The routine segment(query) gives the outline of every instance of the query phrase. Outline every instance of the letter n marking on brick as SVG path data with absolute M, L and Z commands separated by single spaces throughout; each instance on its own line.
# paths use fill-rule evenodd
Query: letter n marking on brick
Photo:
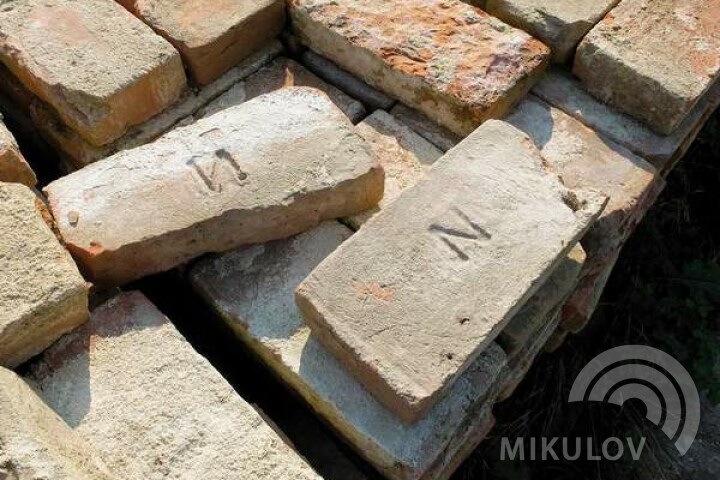
M 219 178 L 222 164 L 226 164 L 228 169 L 232 170 L 232 178 L 229 180 L 238 185 L 242 185 L 242 181 L 247 178 L 247 174 L 241 170 L 240 165 L 231 153 L 224 149 L 220 149 L 214 152 L 214 157 L 209 166 L 204 167 L 199 164 L 198 157 L 194 157 L 188 160 L 187 164 L 192 167 L 207 189 L 213 192 L 219 193 L 223 191 L 223 180 Z
M 492 239 L 492 235 L 474 221 L 458 207 L 454 207 L 450 210 L 455 213 L 460 219 L 465 226 L 462 228 L 449 227 L 436 223 L 431 224 L 429 229 L 463 261 L 468 261 L 470 257 L 466 250 L 461 247 L 460 244 L 467 241 L 476 243 Z

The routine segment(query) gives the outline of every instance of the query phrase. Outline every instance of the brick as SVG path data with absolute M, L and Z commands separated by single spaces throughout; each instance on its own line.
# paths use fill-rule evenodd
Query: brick
M 366 112 L 363 105 L 334 86 L 327 83 L 306 69 L 300 64 L 291 59 L 283 57 L 279 57 L 243 81 L 237 83 L 198 112 L 198 116 L 207 116 L 230 107 L 244 102 L 261 95 L 266 94 L 285 87 L 298 86 L 310 87 L 323 91 L 332 101 L 353 123 L 357 123 L 365 116 Z
M 509 361 L 507 367 L 502 376 L 504 381 L 502 386 L 499 392 L 498 401 L 502 402 L 510 398 L 529 372 L 538 356 L 542 353 L 544 347 L 558 329 L 558 325 L 561 317 L 559 306 L 545 316 L 541 324 L 543 325 L 534 335 L 523 351 L 519 352 L 512 361 Z
M 642 123 L 599 101 L 593 97 L 583 88 L 582 84 L 568 73 L 557 70 L 552 70 L 534 86 L 532 92 L 539 98 L 579 120 L 587 126 L 653 164 L 662 174 L 666 174 L 685 153 L 711 114 L 720 104 L 720 81 L 716 83 L 695 106 L 687 117 L 670 136 L 662 136 L 652 131 Z
M 579 286 L 563 307 L 560 325 L 561 329 L 567 331 L 574 333 L 578 333 L 584 329 L 590 321 L 598 305 L 604 290 L 612 273 L 620 253 L 620 248 L 605 261 L 606 262 L 599 271 L 595 272 L 584 277 L 581 281 Z
M 412 186 L 420 179 L 424 178 L 429 167 L 443 155 L 441 151 L 385 111 L 378 110 L 355 127 L 358 134 L 366 140 L 379 164 L 383 167 L 385 174 L 385 183 L 384 196 L 380 203 L 372 209 L 345 219 L 346 223 L 353 229 L 358 229 L 377 212 L 397 198 L 403 190 Z
M 0 117 L 0 182 L 16 183 L 20 183 L 32 188 L 36 185 L 37 181 L 36 175 L 23 156 L 13 135 L 7 128 Z
M 172 0 L 117 0 L 175 46 L 182 56 L 195 82 L 201 85 L 205 85 L 213 81 L 266 44 L 277 37 L 283 27 L 285 20 L 285 6 L 283 0 Z
M 82 168 L 96 161 L 103 159 L 121 151 L 147 144 L 166 133 L 175 127 L 193 122 L 202 116 L 199 112 L 220 95 L 226 92 L 278 55 L 283 48 L 279 43 L 274 42 L 257 52 L 214 82 L 200 89 L 184 91 L 179 100 L 167 109 L 145 122 L 129 129 L 122 137 L 106 145 L 98 146 L 90 144 L 74 131 L 67 128 L 48 105 L 29 95 L 17 81 L 4 75 L 0 67 L 0 84 L 6 91 L 10 88 L 10 95 L 15 102 L 25 106 L 28 114 L 45 139 L 59 150 L 70 171 Z
M 269 478 L 281 480 L 320 479 L 247 402 L 243 400 L 213 367 L 189 345 L 167 318 L 139 292 L 121 294 L 94 310 L 91 319 L 86 325 L 64 337 L 49 349 L 31 367 L 29 376 L 37 385 L 39 394 L 50 407 L 101 453 L 109 466 L 122 478 L 201 478 L 209 480 L 224 480 L 230 478 Z
M 14 183 L 0 183 L 0 366 L 14 368 L 46 348 L 62 335 L 88 319 L 88 287 L 70 256 L 63 248 L 43 218 L 50 217 L 41 201 L 27 186 Z
M 296 298 L 305 319 L 316 335 L 377 398 L 405 421 L 417 421 L 498 334 L 574 246 L 601 211 L 606 199 L 590 192 L 571 192 L 543 167 L 540 155 L 528 137 L 504 122 L 492 121 L 481 127 L 433 166 L 427 177 L 403 192 L 327 259 L 297 288 Z
M 567 257 L 556 269 L 545 283 L 508 324 L 498 338 L 498 342 L 507 354 L 508 364 L 502 376 L 503 382 L 499 390 L 498 401 L 504 401 L 511 397 L 519 385 L 524 379 L 538 356 L 556 331 L 561 320 L 561 308 L 574 292 L 580 280 L 580 275 L 586 259 L 586 254 L 580 245 L 576 245 Z
M 309 69 L 319 76 L 332 84 L 337 86 L 353 97 L 361 101 L 371 111 L 379 109 L 386 110 L 390 110 L 396 102 L 395 100 L 376 89 L 372 87 L 353 75 L 342 69 L 332 62 L 311 50 L 306 50 L 301 57 L 302 63 Z
M 0 60 L 35 95 L 52 106 L 64 123 L 94 145 L 104 145 L 118 138 L 131 126 L 141 123 L 161 111 L 175 101 L 185 87 L 185 77 L 180 57 L 173 47 L 112 0 L 18 0 L 5 3 L 0 15 Z
M 582 240 L 582 245 L 588 255 L 587 270 L 602 268 L 606 257 L 616 251 L 626 240 L 660 193 L 665 183 L 653 166 L 624 148 L 598 134 L 570 116 L 530 95 L 520 104 L 515 112 L 508 117 L 507 121 L 530 136 L 554 171 L 558 173 L 568 187 L 601 191 L 610 198 L 609 203 L 598 220 Z
M 457 0 L 417 0 L 410 2 L 399 0 L 352 0 L 344 2 L 329 2 L 325 0 L 290 0 L 289 5 L 294 29 L 303 43 L 372 86 L 423 112 L 435 121 L 460 135 L 467 135 L 488 118 L 501 118 L 525 93 L 542 70 L 549 56 L 548 48 L 522 31 L 510 27 L 479 9 Z
M 463 137 L 456 135 L 445 128 L 432 121 L 428 117 L 417 111 L 408 107 L 399 101 L 392 109 L 390 113 L 403 123 L 409 126 L 415 131 L 442 151 L 446 152 L 462 141 Z
M 509 322 L 498 338 L 498 342 L 503 348 L 507 355 L 510 362 L 517 362 L 517 358 L 521 357 L 546 328 L 548 322 L 556 316 L 553 310 L 557 310 L 573 292 L 579 280 L 579 276 L 586 259 L 586 254 L 580 245 L 576 245 L 573 249 L 536 293 Z
M 0 478 L 11 480 L 26 480 L 50 478 L 54 480 L 113 480 L 117 478 L 111 474 L 95 450 L 58 417 L 36 394 L 28 384 L 11 371 L 0 367 L 0 445 L 2 445 L 2 463 L 0 463 Z
M 52 183 L 45 189 L 62 237 L 89 277 L 102 284 L 121 284 L 140 277 L 169 269 L 206 252 L 219 252 L 243 245 L 283 238 L 305 230 L 325 219 L 341 217 L 369 209 L 383 197 L 383 174 L 362 138 L 355 134 L 352 125 L 323 93 L 305 88 L 286 88 L 223 111 L 186 127 L 175 129 L 155 142 L 132 150 L 121 152 Z
M 250 349 L 324 418 L 355 449 L 388 479 L 405 480 L 446 478 L 484 436 L 492 425 L 490 413 L 496 388 L 505 365 L 505 354 L 494 342 L 475 361 L 427 416 L 412 425 L 406 425 L 379 403 L 310 332 L 294 302 L 293 291 L 306 276 L 353 233 L 337 222 L 326 222 L 314 229 L 289 239 L 245 248 L 199 262 L 189 274 L 193 286 Z
M 622 0 L 584 39 L 578 48 L 573 71 L 582 81 L 588 91 L 601 100 L 642 121 L 659 134 L 671 135 L 690 113 L 697 102 L 720 76 L 720 28 L 717 21 L 717 13 L 720 9 L 720 0 Z
M 485 10 L 492 15 L 509 24 L 522 29 L 542 41 L 551 48 L 553 61 L 559 63 L 565 63 L 573 57 L 576 47 L 587 33 L 617 4 L 620 0 L 578 0 L 570 2 L 563 0 L 487 0 Z

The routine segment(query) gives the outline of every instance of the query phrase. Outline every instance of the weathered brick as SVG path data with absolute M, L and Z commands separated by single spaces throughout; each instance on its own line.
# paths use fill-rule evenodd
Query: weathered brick
M 653 164 L 662 174 L 666 174 L 685 153 L 711 114 L 720 104 L 720 81 L 716 83 L 698 102 L 687 117 L 670 136 L 662 136 L 652 131 L 642 123 L 595 99 L 583 88 L 582 84 L 568 73 L 553 69 L 535 85 L 532 92 L 546 102 L 574 117 L 586 125 Z
M 623 0 L 584 39 L 578 48 L 573 72 L 581 79 L 588 90 L 599 99 L 644 122 L 655 131 L 664 135 L 671 135 L 689 114 L 696 103 L 720 76 L 720 27 L 717 20 L 720 9 L 720 0 Z
M 161 478 L 200 478 L 210 480 L 226 480 L 230 478 L 293 480 L 320 479 L 309 466 L 297 455 L 248 403 L 243 400 L 214 368 L 188 344 L 167 318 L 139 292 L 120 294 L 95 310 L 87 324 L 62 338 L 42 355 L 31 367 L 30 377 L 37 385 L 39 394 L 75 431 L 100 451 L 110 468 L 122 478 L 140 479 Z
M 121 284 L 145 275 L 169 269 L 203 253 L 223 251 L 243 245 L 286 237 L 310 228 L 323 220 L 349 215 L 371 208 L 382 198 L 384 175 L 363 139 L 354 132 L 352 125 L 323 93 L 309 88 L 285 88 L 223 111 L 186 127 L 176 129 L 151 144 L 117 154 L 54 182 L 46 188 L 52 210 L 63 238 L 88 275 L 102 284 Z
M 432 121 L 428 117 L 417 111 L 408 107 L 399 101 L 392 109 L 390 113 L 403 123 L 409 126 L 424 138 L 439 148 L 441 151 L 446 152 L 462 141 L 463 137 L 456 135 L 445 128 Z
M 441 151 L 385 111 L 378 110 L 355 127 L 358 134 L 366 140 L 370 147 L 374 156 L 385 171 L 385 183 L 384 196 L 381 202 L 371 210 L 349 217 L 345 221 L 352 229 L 357 229 L 385 206 L 396 199 L 403 190 L 415 184 L 419 179 L 424 178 L 429 167 L 443 155 Z
M 329 2 L 325 0 L 290 0 L 289 5 L 294 28 L 303 43 L 368 83 L 424 113 L 434 120 L 460 135 L 467 135 L 487 119 L 501 117 L 524 95 L 543 68 L 550 53 L 547 47 L 520 30 L 510 27 L 479 9 L 457 0 L 351 0 L 343 2 Z
M 567 331 L 574 333 L 578 333 L 584 329 L 589 323 L 612 273 L 620 253 L 620 248 L 614 254 L 610 255 L 603 266 L 597 271 L 584 277 L 576 290 L 563 307 L 560 325 L 561 329 Z
M 118 138 L 131 126 L 141 123 L 173 103 L 185 87 L 185 77 L 180 57 L 172 46 L 112 0 L 4 0 L 0 12 L 0 60 L 35 95 L 52 106 L 64 123 L 94 145 L 104 145 Z
M 0 446 L 0 478 L 11 480 L 51 479 L 56 480 L 112 480 L 116 478 L 112 475 L 99 457 L 98 453 L 57 416 L 20 377 L 11 371 L 0 367 Z
M 377 398 L 406 421 L 416 421 L 475 359 L 542 284 L 598 216 L 607 199 L 594 193 L 569 191 L 543 167 L 540 155 L 528 137 L 504 122 L 493 121 L 483 125 L 433 166 L 427 177 L 402 193 L 324 262 L 298 287 L 295 298 L 314 333 Z
M 14 183 L 0 183 L 0 366 L 14 368 L 46 348 L 62 335 L 88 319 L 88 286 L 82 278 L 69 254 L 65 251 L 43 218 L 49 216 L 41 200 L 26 186 Z
M 547 343 L 556 331 L 561 318 L 559 306 L 545 316 L 541 322 L 542 326 L 530 340 L 523 350 L 518 353 L 513 360 L 508 362 L 508 366 L 502 375 L 503 380 L 503 384 L 499 392 L 498 401 L 504 401 L 511 397 L 517 388 L 527 375 L 535 361 Z
M 598 134 L 570 116 L 533 96 L 528 96 L 507 119 L 509 123 L 528 134 L 538 147 L 544 158 L 570 188 L 591 189 L 602 192 L 609 197 L 609 204 L 581 242 L 588 256 L 586 272 L 595 271 L 602 268 L 608 255 L 614 253 L 626 240 L 660 193 L 665 183 L 653 166 L 624 148 Z
M 337 86 L 350 95 L 363 103 L 371 111 L 379 109 L 389 111 L 395 103 L 395 100 L 376 89 L 370 86 L 360 79 L 342 69 L 329 60 L 309 49 L 302 53 L 301 59 L 303 63 L 309 69 L 319 76 L 332 84 Z
M 366 112 L 363 105 L 334 86 L 324 81 L 293 60 L 285 57 L 279 57 L 256 72 L 243 81 L 237 83 L 198 112 L 198 116 L 207 116 L 230 107 L 244 102 L 261 95 L 266 94 L 285 87 L 300 86 L 315 88 L 324 92 L 333 102 L 353 123 L 357 123 L 365 116 Z
M 117 0 L 175 46 L 182 56 L 195 82 L 203 86 L 215 80 L 228 70 L 272 40 L 280 33 L 285 21 L 285 5 L 284 0 Z
M 572 293 L 578 282 L 580 273 L 586 258 L 586 254 L 580 245 L 576 245 L 566 258 L 560 264 L 532 298 L 528 300 L 522 308 L 505 327 L 498 338 L 498 342 L 503 348 L 511 363 L 517 363 L 517 359 L 525 354 L 533 343 L 546 328 L 547 322 L 556 316 L 552 311 L 559 308 Z
M 314 229 L 289 239 L 237 250 L 218 257 L 201 261 L 190 273 L 190 279 L 196 289 L 236 333 L 240 339 L 332 425 L 359 453 L 388 478 L 402 480 L 433 479 L 446 478 L 493 425 L 489 415 L 501 371 L 505 365 L 505 355 L 497 345 L 491 344 L 456 382 L 445 397 L 422 419 L 411 425 L 406 425 L 379 403 L 310 332 L 294 302 L 293 291 L 310 272 L 353 233 L 337 222 L 326 222 Z
M 555 62 L 564 63 L 571 59 L 577 46 L 585 35 L 617 4 L 620 0 L 576 0 L 572 1 L 562 0 L 487 0 L 485 7 L 486 11 L 509 24 L 524 30 L 545 43 L 552 49 L 552 57 Z
M 22 154 L 14 137 L 2 121 L 2 117 L 0 115 L 0 182 L 19 183 L 23 184 L 29 187 L 34 187 L 37 182 L 37 179 L 34 172 L 27 162 Z

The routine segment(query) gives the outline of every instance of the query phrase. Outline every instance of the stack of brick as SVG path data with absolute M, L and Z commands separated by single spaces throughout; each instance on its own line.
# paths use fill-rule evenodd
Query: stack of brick
M 102 146 L 117 140 L 131 127 L 139 124 L 159 113 L 175 101 L 187 85 L 180 56 L 173 47 L 112 0 L 73 1 L 5 1 L 0 12 L 0 60 L 4 66 L 38 102 L 54 112 L 61 123 L 91 145 Z
M 273 371 L 293 389 L 351 445 L 379 471 L 391 479 L 446 478 L 492 427 L 491 407 L 506 361 L 504 351 L 494 343 L 478 356 L 442 400 L 422 419 L 413 423 L 404 422 L 386 408 L 358 381 L 305 324 L 300 311 L 295 304 L 293 292 L 306 276 L 353 234 L 351 230 L 337 222 L 327 222 L 310 231 L 289 239 L 242 249 L 200 262 L 191 272 L 191 281 L 197 290 L 246 345 L 256 353 Z
M 279 0 L 242 2 L 241 8 L 221 2 L 209 9 L 207 2 L 187 1 L 172 2 L 95 0 L 88 2 L 74 0 L 37 2 L 25 1 L 4 2 L 0 18 L 0 61 L 3 92 L 14 100 L 34 122 L 42 135 L 63 154 L 70 170 L 76 169 L 117 152 L 152 141 L 178 124 L 187 123 L 199 109 L 278 54 L 279 46 L 275 39 L 285 23 L 285 4 Z M 187 90 L 182 59 L 190 72 L 193 82 L 203 88 Z
M 601 219 L 582 242 L 589 257 L 580 276 L 580 284 L 563 309 L 561 327 L 562 332 L 578 332 L 588 323 L 625 241 L 664 187 L 663 178 L 681 158 L 710 114 L 720 105 L 720 32 L 714 19 L 719 6 L 716 2 L 643 1 L 576 2 L 508 0 L 470 1 L 512 25 L 523 29 L 547 43 L 556 62 L 567 63 L 575 57 L 573 71 L 580 79 L 575 79 L 561 67 L 554 69 L 539 81 L 508 119 L 514 125 L 529 134 L 547 160 L 568 185 L 599 189 L 610 197 L 610 204 Z M 440 114 L 405 99 L 407 105 L 399 104 L 390 112 L 444 152 L 462 140 Z
M 29 381 L 36 385 L 41 398 L 66 422 L 51 416 L 70 443 L 64 448 L 39 437 L 36 451 L 21 450 L 26 429 L 4 431 L 2 441 L 10 443 L 9 466 L 23 474 L 48 465 L 59 478 L 110 478 L 109 470 L 120 478 L 173 478 L 181 474 L 221 480 L 239 473 L 253 478 L 314 479 L 319 477 L 223 379 L 203 358 L 196 354 L 165 317 L 140 294 L 123 294 L 94 310 L 87 324 L 77 327 L 88 319 L 88 286 L 50 228 L 55 228 L 88 277 L 101 284 L 118 284 L 178 265 L 200 254 L 282 238 L 308 229 L 324 220 L 350 216 L 374 207 L 382 197 L 385 177 L 366 142 L 330 98 L 315 88 L 284 88 L 218 112 L 147 145 L 121 153 L 60 179 L 47 187 L 54 223 L 40 199 L 23 184 L 0 184 L 1 217 L 0 360 L 4 366 L 15 367 L 40 353 L 30 364 Z M 111 470 L 97 468 L 73 450 L 79 444 L 90 458 L 96 450 Z M 269 66 L 256 81 L 276 79 L 285 69 Z M 18 405 L 7 405 L 9 416 L 26 415 Z M 291 162 L 285 156 L 290 147 L 295 152 Z M 192 205 L 187 216 L 179 206 Z M 176 196 L 166 196 L 168 185 Z
M 200 259 L 188 270 L 192 286 L 251 350 L 370 463 L 389 478 L 403 480 L 447 478 L 493 427 L 493 405 L 510 397 L 544 347 L 553 348 L 587 324 L 625 242 L 664 186 L 664 176 L 681 156 L 720 99 L 720 33 L 714 17 L 720 0 L 557 1 L 359 0 L 254 0 L 241 3 L 138 0 L 0 0 L 0 87 L 19 104 L 75 170 L 45 187 L 50 209 L 32 189 L 38 180 L 0 123 L 0 356 L 0 367 L 14 368 L 30 360 L 28 379 L 52 412 L 15 375 L 0 368 L 0 417 L 21 420 L 1 425 L 0 443 L 8 446 L 11 473 L 52 472 L 53 478 L 173 478 L 184 475 L 218 480 L 241 474 L 255 478 L 317 478 L 316 474 L 181 336 L 167 319 L 140 293 L 123 293 L 89 313 L 87 278 L 100 286 L 117 286 Z M 303 48 L 286 52 L 276 39 L 287 16 Z M 551 59 L 559 65 L 547 75 L 543 71 Z M 574 79 L 564 67 L 573 61 Z
M 543 345 L 558 323 L 554 314 L 575 285 L 585 254 L 577 242 L 605 205 L 602 195 L 565 189 L 554 174 L 547 172 L 529 138 L 506 123 L 487 123 L 438 162 L 441 152 L 386 112 L 378 111 L 357 127 L 386 171 L 386 191 L 391 192 L 376 210 L 344 220 L 360 230 L 356 233 L 337 223 L 327 223 L 292 239 L 244 248 L 200 263 L 190 273 L 192 284 L 247 345 L 320 414 L 367 460 L 391 479 L 446 478 L 491 429 L 493 404 L 510 393 Z M 530 256 L 515 234 L 518 230 L 535 232 L 548 243 Z M 525 180 L 498 197 L 499 185 L 508 185 L 509 176 Z M 511 280 L 505 265 L 523 264 Z M 337 347 L 340 342 L 353 342 L 352 350 Z M 363 325 L 342 325 L 357 318 Z

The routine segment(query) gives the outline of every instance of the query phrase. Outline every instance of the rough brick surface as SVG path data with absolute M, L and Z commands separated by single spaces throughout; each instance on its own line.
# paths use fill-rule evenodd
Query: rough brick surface
M 487 0 L 485 7 L 486 11 L 511 25 L 522 29 L 529 33 L 551 47 L 553 60 L 559 63 L 567 62 L 573 56 L 575 49 L 582 39 L 604 16 L 607 12 L 617 4 L 619 0 Z
M 148 274 L 166 270 L 203 253 L 228 250 L 242 245 L 286 237 L 310 228 L 325 219 L 341 217 L 369 209 L 382 198 L 384 176 L 364 140 L 355 133 L 352 125 L 323 93 L 309 88 L 286 88 L 255 99 L 171 132 L 154 143 L 118 154 L 54 182 L 46 188 L 52 210 L 64 239 L 89 276 L 102 283 L 120 284 Z
M 364 457 L 388 478 L 400 480 L 446 478 L 492 426 L 489 414 L 501 370 L 505 367 L 505 354 L 494 343 L 474 362 L 442 399 L 422 420 L 407 426 L 379 403 L 310 332 L 294 302 L 293 290 L 316 266 L 353 233 L 337 222 L 327 222 L 312 230 L 286 240 L 245 248 L 202 261 L 191 271 L 190 278 L 195 288 L 249 347 L 321 415 Z
M 429 119 L 427 116 L 407 106 L 399 101 L 392 109 L 390 113 L 403 123 L 409 126 L 424 138 L 439 148 L 441 151 L 446 152 L 462 141 L 462 137 L 453 133 Z
M 233 389 L 213 367 L 190 346 L 165 316 L 140 293 L 133 292 L 119 295 L 94 311 L 91 320 L 83 327 L 65 336 L 43 354 L 32 367 L 30 376 L 38 386 L 38 393 L 74 430 L 100 451 L 108 465 L 120 478 L 143 479 L 199 478 L 210 480 L 225 480 L 233 478 L 292 480 L 320 480 L 311 469 Z
M 199 116 L 207 116 L 230 107 L 244 102 L 261 95 L 269 93 L 284 87 L 301 86 L 314 88 L 323 91 L 333 102 L 353 123 L 357 123 L 365 116 L 366 112 L 363 105 L 334 86 L 324 81 L 293 60 L 285 57 L 279 57 L 248 77 L 245 81 L 237 83 L 231 88 L 200 110 Z
M 528 137 L 504 122 L 492 121 L 481 127 L 434 165 L 426 178 L 402 193 L 329 257 L 300 286 L 295 294 L 302 313 L 315 334 L 383 403 L 407 421 L 414 421 L 427 410 L 498 334 L 573 247 L 601 211 L 606 200 L 599 195 L 569 191 L 543 167 L 540 155 Z
M 581 241 L 589 257 L 587 266 L 590 270 L 602 268 L 608 255 L 612 255 L 624 242 L 653 203 L 664 186 L 664 181 L 653 166 L 624 148 L 596 133 L 572 117 L 532 96 L 520 103 L 515 112 L 506 120 L 529 135 L 538 147 L 550 166 L 560 175 L 567 186 L 573 188 L 594 189 L 607 195 L 610 200 L 602 215 Z
M 37 182 L 37 179 L 34 172 L 23 156 L 14 137 L 2 121 L 2 117 L 0 115 L 0 182 L 21 183 L 29 187 L 34 187 Z
M 381 209 L 396 199 L 403 190 L 415 184 L 419 179 L 423 178 L 430 166 L 442 156 L 443 152 L 420 136 L 407 126 L 396 120 L 393 116 L 382 110 L 377 110 L 356 127 L 357 133 L 368 142 L 373 154 L 385 171 L 385 186 L 383 199 L 377 206 L 370 210 L 353 216 L 346 219 L 347 224 L 356 230 Z
M 241 61 L 273 39 L 280 33 L 285 21 L 285 5 L 284 0 L 117 0 L 175 46 L 183 57 L 196 83 L 203 85 L 210 83 Z
M 720 0 L 623 0 L 585 38 L 578 49 L 573 71 L 593 95 L 638 119 L 660 134 L 670 135 L 688 115 L 696 103 L 717 79 L 720 74 L 720 27 L 718 23 Z
M 290 11 L 294 28 L 303 43 L 368 83 L 426 114 L 432 119 L 461 135 L 467 135 L 486 119 L 502 117 L 512 105 L 524 95 L 542 69 L 548 57 L 548 48 L 522 31 L 510 27 L 480 10 L 457 0 L 418 0 L 411 2 L 399 0 L 351 0 L 343 2 L 329 2 L 325 0 L 290 0 Z
M 650 162 L 663 174 L 667 173 L 685 153 L 708 118 L 720 104 L 720 81 L 716 83 L 699 101 L 688 116 L 670 136 L 662 136 L 652 131 L 642 123 L 595 99 L 583 88 L 582 84 L 568 73 L 553 69 L 541 79 L 533 88 L 533 94 L 579 120 L 589 127 Z
M 98 453 L 57 416 L 20 377 L 11 371 L 0 367 L 0 478 L 11 480 L 32 480 L 41 479 L 64 480 L 112 480 L 116 478 L 112 475 L 99 457 Z M 133 478 L 127 480 L 140 480 Z
M 71 257 L 63 248 L 43 218 L 47 214 L 41 201 L 29 188 L 19 184 L 0 183 L 0 365 L 13 368 L 42 351 L 63 334 L 88 319 L 88 286 L 80 275 Z
M 185 86 L 185 77 L 180 57 L 173 47 L 149 28 L 112 0 L 3 0 L 0 12 L 0 59 L 29 90 L 53 107 L 65 123 L 94 145 L 103 145 L 120 137 L 128 127 L 142 122 L 161 111 L 176 100 Z

